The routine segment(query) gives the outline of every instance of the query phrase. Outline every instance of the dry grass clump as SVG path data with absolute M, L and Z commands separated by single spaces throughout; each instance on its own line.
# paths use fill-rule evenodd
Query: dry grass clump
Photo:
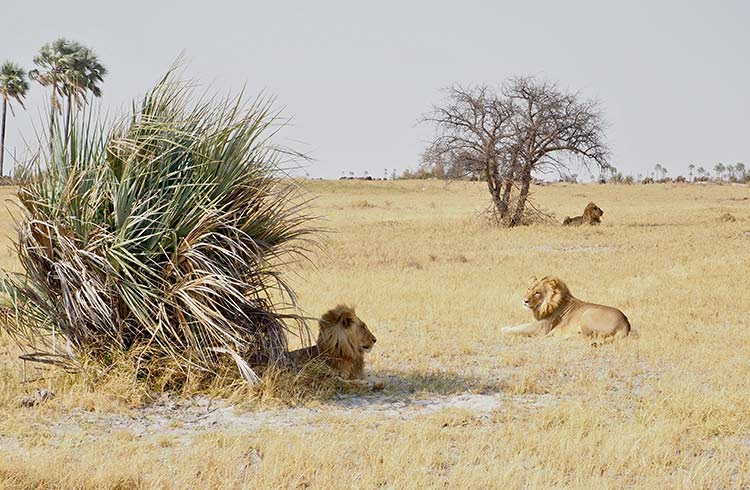
M 189 84 L 178 81 L 171 72 L 135 106 L 133 113 L 108 129 L 90 117 L 81 119 L 66 142 L 58 136 L 45 145 L 33 178 L 17 191 L 24 212 L 18 224 L 17 252 L 24 272 L 6 274 L 3 286 L 10 299 L 11 320 L 6 328 L 31 359 L 81 370 L 92 359 L 108 369 L 123 354 L 134 360 L 138 377 L 150 378 L 155 368 L 163 381 L 171 368 L 183 384 L 197 372 L 216 376 L 229 358 L 247 381 L 258 381 L 249 365 L 286 364 L 287 333 L 302 334 L 307 325 L 295 312 L 295 295 L 280 272 L 283 266 L 305 258 L 314 242 L 314 232 L 298 187 L 286 179 L 280 164 L 288 153 L 270 143 L 279 123 L 270 101 L 261 99 L 249 104 L 237 99 L 195 101 Z
M 376 206 L 375 205 L 366 200 L 362 200 L 358 201 L 352 202 L 351 207 L 354 208 L 360 208 L 364 209 L 369 208 L 373 208 Z
M 306 363 L 298 370 L 294 370 L 272 366 L 265 370 L 260 382 L 255 386 L 247 390 L 247 395 L 241 397 L 237 401 L 248 401 L 253 405 L 265 407 L 295 406 L 323 400 L 332 396 L 341 388 L 332 371 L 322 360 L 316 359 Z

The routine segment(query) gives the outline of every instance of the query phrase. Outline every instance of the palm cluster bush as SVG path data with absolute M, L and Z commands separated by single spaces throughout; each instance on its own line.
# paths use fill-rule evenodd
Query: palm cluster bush
M 257 380 L 252 367 L 286 362 L 287 334 L 308 336 L 304 319 L 297 313 L 295 296 L 280 272 L 285 266 L 307 258 L 318 237 L 309 214 L 309 202 L 281 168 L 293 153 L 273 145 L 270 139 L 282 124 L 271 99 L 262 97 L 249 104 L 240 97 L 221 99 L 193 98 L 194 90 L 171 71 L 135 106 L 132 115 L 111 125 L 87 113 L 79 116 L 66 137 L 59 127 L 52 131 L 52 144 L 40 144 L 42 153 L 33 163 L 35 175 L 18 190 L 24 216 L 18 222 L 17 250 L 24 272 L 19 274 L 6 273 L 2 284 L 10 300 L 8 330 L 31 359 L 75 365 L 92 358 L 105 364 L 118 353 L 138 351 L 150 358 L 168 359 L 177 369 L 213 373 L 232 357 L 247 380 Z

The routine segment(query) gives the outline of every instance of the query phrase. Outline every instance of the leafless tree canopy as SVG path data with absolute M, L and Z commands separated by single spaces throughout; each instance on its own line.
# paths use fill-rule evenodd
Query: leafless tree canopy
M 493 209 L 498 220 L 509 227 L 521 224 L 526 210 L 532 176 L 554 172 L 564 177 L 570 174 L 572 166 L 576 163 L 590 169 L 594 166 L 604 169 L 608 168 L 603 118 L 595 101 L 581 99 L 580 94 L 563 92 L 555 84 L 528 77 L 509 79 L 499 90 L 484 86 L 465 88 L 457 85 L 446 89 L 447 101 L 424 116 L 422 121 L 434 123 L 437 135 L 423 155 L 423 165 L 430 167 L 439 176 L 449 178 L 479 177 L 486 181 L 492 199 Z

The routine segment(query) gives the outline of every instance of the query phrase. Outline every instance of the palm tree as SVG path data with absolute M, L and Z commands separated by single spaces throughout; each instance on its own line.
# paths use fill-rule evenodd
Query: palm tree
M 62 107 L 61 98 L 67 101 L 65 124 L 65 140 L 67 140 L 70 124 L 71 111 L 74 103 L 79 107 L 86 101 L 86 96 L 89 91 L 96 97 L 101 97 L 101 90 L 98 85 L 103 79 L 107 71 L 93 51 L 87 47 L 76 42 L 61 38 L 43 46 L 33 61 L 39 68 L 30 71 L 29 76 L 43 86 L 50 86 L 52 90 L 51 98 L 50 133 L 52 135 L 56 111 L 62 114 Z
M 101 97 L 102 92 L 99 86 L 107 72 L 106 67 L 100 62 L 98 57 L 92 50 L 82 45 L 74 58 L 74 65 L 71 71 L 69 83 L 66 88 L 67 93 L 66 136 L 70 126 L 70 121 L 71 109 L 74 102 L 78 108 L 86 101 L 86 97 L 89 92 L 95 97 Z
M 19 66 L 11 62 L 5 62 L 0 67 L 0 95 L 3 101 L 2 118 L 0 125 L 0 176 L 2 176 L 4 170 L 3 166 L 5 149 L 4 147 L 7 111 L 9 107 L 13 115 L 15 116 L 10 100 L 15 100 L 24 109 L 23 100 L 29 87 L 26 77 L 26 72 Z
M 702 167 L 698 167 L 696 171 L 699 176 L 702 177 L 705 175 L 706 175 L 706 170 Z
M 745 165 L 742 163 L 738 163 L 735 165 L 735 169 L 738 175 L 738 178 L 742 181 L 744 181 L 746 176 L 746 172 Z
M 693 172 L 695 168 L 695 166 L 694 164 L 690 164 L 688 167 L 689 171 L 689 176 L 692 181 L 693 176 Z
M 654 168 L 654 173 L 657 179 L 658 179 L 661 174 L 663 170 L 663 168 L 660 164 L 656 164 Z
M 723 180 L 723 174 L 725 170 L 725 166 L 721 163 L 719 163 L 714 166 L 714 172 L 715 170 L 717 180 Z
M 727 176 L 729 180 L 733 180 L 735 176 L 735 167 L 732 165 L 730 164 L 726 166 L 726 168 Z
M 659 164 L 655 164 L 655 173 L 657 178 L 659 179 L 663 179 L 667 176 L 668 171 L 666 167 Z
M 29 77 L 44 87 L 50 86 L 52 90 L 50 98 L 50 139 L 52 139 L 53 130 L 55 121 L 55 116 L 58 112 L 62 112 L 62 108 L 60 100 L 63 95 L 63 87 L 66 81 L 65 70 L 66 65 L 70 64 L 69 60 L 72 54 L 72 49 L 67 40 L 61 38 L 51 43 L 45 44 L 40 50 L 39 54 L 33 58 L 34 63 L 42 69 L 34 69 L 29 72 Z

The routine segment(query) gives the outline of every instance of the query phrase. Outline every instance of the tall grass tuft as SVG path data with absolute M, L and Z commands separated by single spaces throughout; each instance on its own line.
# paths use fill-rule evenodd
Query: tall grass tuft
M 80 116 L 65 142 L 59 130 L 34 161 L 34 177 L 20 185 L 19 196 L 24 213 L 18 224 L 17 251 L 24 270 L 23 274 L 5 274 L 3 285 L 12 305 L 7 329 L 33 359 L 71 365 L 93 356 L 106 364 L 118 352 L 138 350 L 150 358 L 170 358 L 183 370 L 213 371 L 230 356 L 248 381 L 257 380 L 251 366 L 286 362 L 287 333 L 308 337 L 306 322 L 296 312 L 296 299 L 280 272 L 288 265 L 306 259 L 318 236 L 311 224 L 308 202 L 282 169 L 290 153 L 273 145 L 270 140 L 282 123 L 271 99 L 261 98 L 246 104 L 242 96 L 225 99 L 197 97 L 190 84 L 179 80 L 173 69 L 136 104 L 130 116 L 110 125 L 89 114 Z

